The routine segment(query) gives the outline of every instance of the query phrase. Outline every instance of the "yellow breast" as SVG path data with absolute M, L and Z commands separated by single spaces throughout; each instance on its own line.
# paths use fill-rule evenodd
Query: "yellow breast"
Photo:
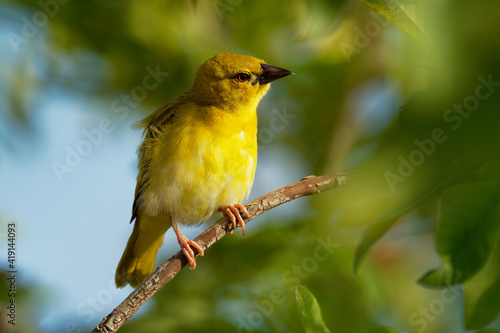
M 249 193 L 253 182 L 257 158 L 257 118 L 255 108 L 231 113 L 210 107 L 200 110 L 198 106 L 189 105 L 172 127 L 167 130 L 156 150 L 154 161 L 150 167 L 150 181 L 148 187 L 142 195 L 144 199 L 144 212 L 149 215 L 170 214 L 175 221 L 182 224 L 202 223 L 210 218 L 219 208 L 242 202 Z

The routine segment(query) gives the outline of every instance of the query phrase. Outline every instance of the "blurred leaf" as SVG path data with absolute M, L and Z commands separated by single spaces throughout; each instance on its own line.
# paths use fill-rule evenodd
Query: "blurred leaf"
M 368 6 L 400 28 L 409 35 L 416 39 L 418 41 L 424 44 L 428 43 L 427 42 L 427 38 L 414 21 L 408 17 L 404 10 L 400 6 L 396 5 L 392 1 L 361 0 Z
M 484 329 L 474 332 L 477 333 L 500 333 L 500 330 L 499 329 L 489 328 L 488 329 Z
M 376 326 L 374 327 L 369 329 L 363 332 L 366 333 L 398 333 L 399 331 L 393 328 L 385 326 Z
M 498 280 L 500 277 L 500 267 L 498 263 L 500 260 L 500 234 L 497 234 L 495 244 L 487 261 L 483 268 L 474 276 L 463 284 L 464 303 L 463 308 L 464 327 L 469 327 L 469 323 L 474 322 L 477 324 L 471 328 L 478 329 L 484 327 L 488 317 L 493 317 L 498 315 L 498 310 L 494 310 L 495 306 L 494 303 L 488 302 L 488 293 L 492 292 L 496 294 L 493 286 L 498 285 Z M 500 209 L 497 209 L 495 213 L 500 214 Z
M 330 331 L 326 326 L 323 320 L 318 302 L 312 293 L 304 286 L 301 285 L 296 288 L 296 302 L 301 320 L 306 332 L 322 332 L 329 333 Z
M 491 251 L 498 227 L 497 218 L 492 212 L 500 200 L 500 179 L 493 179 L 489 181 L 461 184 L 450 188 L 443 193 L 439 207 L 436 231 L 436 244 L 437 250 L 442 259 L 443 263 L 440 268 L 432 270 L 424 275 L 419 282 L 425 285 L 433 287 L 443 287 L 463 282 L 475 274 L 485 263 Z
M 477 302 L 472 307 L 465 306 L 465 328 L 468 330 L 478 329 L 484 327 L 493 321 L 498 315 L 500 311 L 500 276 L 496 281 L 483 291 Z
M 443 283 L 446 283 L 446 281 L 453 281 L 453 267 L 450 261 L 442 258 L 442 263 L 440 267 L 436 269 L 431 270 L 426 273 L 419 279 L 419 283 L 429 287 L 443 287 Z M 448 285 L 452 285 L 449 282 Z
M 466 167 L 458 172 L 452 173 L 446 178 L 442 180 L 435 186 L 431 188 L 425 188 L 415 195 L 398 202 L 388 209 L 374 221 L 369 225 L 363 234 L 362 239 L 356 250 L 353 266 L 354 271 L 357 271 L 363 259 L 371 248 L 390 228 L 400 217 L 417 207 L 431 197 L 441 192 L 460 174 L 469 169 L 467 165 Z

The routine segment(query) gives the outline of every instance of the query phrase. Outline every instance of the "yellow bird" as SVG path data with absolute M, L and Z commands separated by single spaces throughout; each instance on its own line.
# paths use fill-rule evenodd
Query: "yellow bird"
M 219 53 L 198 68 L 193 86 L 190 90 L 169 102 L 138 123 L 138 127 L 144 128 L 145 138 L 139 149 L 139 169 L 131 220 L 136 222 L 116 272 L 115 281 L 118 288 L 129 284 L 134 288 L 152 273 L 157 252 L 163 241 L 165 232 L 172 226 L 180 246 L 192 269 L 196 268 L 195 253 L 191 246 L 203 256 L 203 249 L 180 233 L 177 224 L 190 225 L 204 223 L 219 211 L 228 216 L 236 228 L 236 221 L 244 229 L 244 224 L 239 212 L 249 215 L 241 203 L 248 195 L 252 187 L 257 157 L 257 105 L 270 88 L 270 82 L 292 74 L 289 70 L 267 64 L 263 60 L 250 56 L 227 53 Z

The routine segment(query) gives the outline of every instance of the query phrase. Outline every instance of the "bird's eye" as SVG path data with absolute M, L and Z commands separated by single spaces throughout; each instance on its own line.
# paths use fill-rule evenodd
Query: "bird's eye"
M 250 75 L 245 73 L 240 73 L 235 76 L 237 77 L 235 77 L 237 81 L 242 82 L 248 81 L 250 79 Z

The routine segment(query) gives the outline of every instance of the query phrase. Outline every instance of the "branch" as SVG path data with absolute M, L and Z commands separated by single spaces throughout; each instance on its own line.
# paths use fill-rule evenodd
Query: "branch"
M 159 266 L 154 272 L 119 305 L 95 327 L 92 333 L 106 332 L 109 333 L 115 332 L 150 298 L 162 287 L 174 278 L 181 269 L 188 263 L 182 251 L 179 251 L 167 261 Z M 260 197 L 252 201 L 245 205 L 249 213 L 249 217 L 244 218 L 244 222 L 247 223 L 268 210 L 295 199 L 335 188 L 344 185 L 349 178 L 348 172 L 322 176 L 308 176 L 299 181 L 276 190 Z M 233 230 L 233 226 L 225 216 L 218 222 L 206 230 L 194 240 L 198 244 L 205 250 Z

